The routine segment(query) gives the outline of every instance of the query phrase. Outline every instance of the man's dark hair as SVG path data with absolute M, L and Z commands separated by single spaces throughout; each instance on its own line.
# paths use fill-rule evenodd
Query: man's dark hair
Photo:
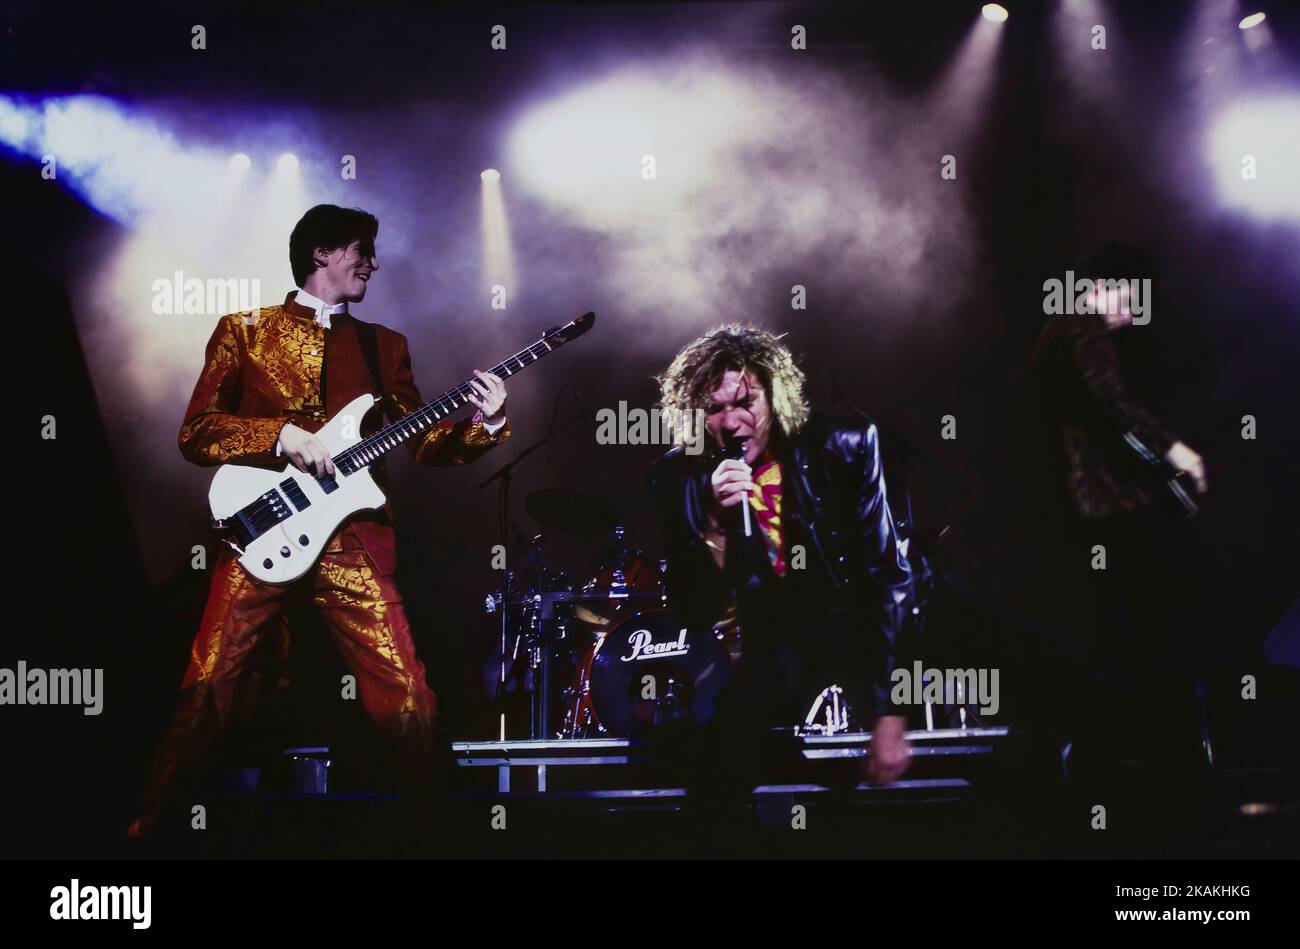
M 1145 248 L 1123 242 L 1108 240 L 1097 246 L 1090 254 L 1075 262 L 1072 268 L 1076 276 L 1089 279 L 1120 279 L 1141 278 L 1156 279 L 1157 269 L 1155 256 Z
M 308 210 L 294 227 L 289 240 L 290 263 L 296 285 L 301 287 L 316 267 L 313 257 L 315 248 L 323 248 L 330 251 L 345 247 L 354 241 L 360 241 L 362 254 L 373 254 L 379 221 L 375 216 L 359 208 L 349 209 L 323 203 Z

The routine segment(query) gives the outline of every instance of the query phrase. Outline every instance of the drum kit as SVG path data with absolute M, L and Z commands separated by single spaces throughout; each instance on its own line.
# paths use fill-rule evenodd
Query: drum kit
M 667 561 L 652 562 L 633 545 L 608 504 L 594 495 L 543 488 L 527 495 L 524 508 L 541 529 L 525 546 L 527 567 L 505 571 L 504 587 L 486 598 L 486 612 L 496 620 L 497 653 L 493 689 L 498 707 L 498 739 L 539 739 L 644 738 L 649 732 L 708 721 L 732 673 L 739 640 L 733 617 L 722 617 L 711 627 L 692 627 L 673 611 L 664 582 Z M 789 724 L 796 735 L 826 737 L 862 728 L 834 669 L 823 668 L 823 678 L 805 696 L 807 711 Z M 562 537 L 577 539 L 595 550 L 576 577 L 545 563 L 550 542 Z M 932 580 L 928 559 L 913 551 L 916 584 L 909 596 L 908 610 L 919 622 Z M 965 728 L 973 708 L 964 701 L 953 707 L 931 705 L 927 699 L 924 712 L 928 730 L 948 720 Z
M 632 545 L 607 503 L 593 495 L 544 488 L 528 494 L 524 508 L 542 530 L 528 544 L 526 570 L 505 572 L 505 588 L 486 597 L 486 611 L 496 619 L 499 651 L 495 692 L 500 705 L 500 738 L 571 739 L 636 736 L 677 722 L 706 721 L 731 674 L 731 661 L 715 629 L 690 628 L 671 611 L 664 583 L 665 562 L 652 563 Z M 592 543 L 596 549 L 581 581 L 544 563 L 548 542 L 560 535 Z M 521 693 L 527 696 L 527 730 L 509 719 L 507 698 Z

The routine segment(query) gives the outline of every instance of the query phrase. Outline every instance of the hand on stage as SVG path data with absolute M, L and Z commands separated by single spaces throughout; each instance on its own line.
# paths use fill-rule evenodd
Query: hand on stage
M 905 718 L 901 716 L 881 716 L 876 722 L 871 745 L 871 753 L 865 764 L 865 778 L 872 785 L 887 785 L 899 780 L 906 771 L 910 760 L 910 749 L 905 737 Z
M 1191 477 L 1197 494 L 1204 494 L 1208 489 L 1204 463 L 1202 457 L 1184 443 L 1180 441 L 1174 444 L 1167 452 L 1165 457 L 1167 462 L 1177 471 L 1186 473 Z
M 711 479 L 713 498 L 723 509 L 737 506 L 748 494 L 753 487 L 752 470 L 744 461 L 736 459 L 726 459 L 720 463 L 713 473 Z
M 474 370 L 475 379 L 470 380 L 471 390 L 469 399 L 482 413 L 486 424 L 492 426 L 498 425 L 505 421 L 505 405 L 507 397 L 503 381 L 495 374 Z
M 284 456 L 288 458 L 295 467 L 304 472 L 312 473 L 319 477 L 334 474 L 335 470 L 328 451 L 322 442 L 314 435 L 290 423 L 282 428 L 279 437 L 279 445 Z

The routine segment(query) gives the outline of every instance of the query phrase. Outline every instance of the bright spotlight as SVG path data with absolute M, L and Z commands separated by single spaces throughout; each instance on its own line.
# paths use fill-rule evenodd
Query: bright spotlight
M 1220 197 L 1227 205 L 1239 208 L 1258 218 L 1287 218 L 1300 221 L 1300 98 L 1281 96 L 1276 98 L 1239 101 L 1216 116 L 1210 127 L 1207 145 L 1209 162 L 1218 180 Z
M 497 169 L 489 168 L 481 172 L 481 179 L 485 182 L 490 182 L 488 183 L 499 181 L 500 177 L 500 173 Z
M 1238 26 L 1240 30 L 1247 30 L 1260 24 L 1267 18 L 1264 12 L 1256 12 L 1245 17 L 1239 22 Z
M 0 96 L 0 141 L 16 150 L 21 149 L 41 125 L 38 111 L 32 106 L 24 104 L 7 96 Z
M 593 226 L 643 227 L 650 220 L 664 222 L 698 192 L 715 186 L 717 177 L 734 169 L 731 151 L 757 139 L 768 114 L 750 83 L 722 71 L 669 68 L 662 70 L 624 69 L 552 97 L 523 116 L 512 132 L 508 145 L 512 188 L 531 192 L 550 204 L 568 208 Z M 659 169 L 657 182 L 642 176 L 657 161 Z
M 296 156 L 292 153 L 286 152 L 280 156 L 277 162 L 277 169 L 282 172 L 290 173 L 298 171 L 299 166 L 299 162 Z
M 42 161 L 44 155 L 58 156 L 57 175 L 62 184 L 105 216 L 136 226 L 146 218 L 155 223 L 174 214 L 184 218 L 209 211 L 214 191 L 205 187 L 182 187 L 182 183 L 220 181 L 228 153 L 184 147 L 172 132 L 137 110 L 97 96 L 74 95 L 31 102 L 0 96 L 0 140 L 14 150 Z
M 982 16 L 986 19 L 995 22 L 1005 22 L 1009 16 L 1008 10 L 1000 4 L 994 3 L 987 3 L 982 8 Z
M 229 163 L 231 169 L 238 173 L 246 173 L 251 167 L 251 158 L 246 154 L 241 152 L 231 156 Z

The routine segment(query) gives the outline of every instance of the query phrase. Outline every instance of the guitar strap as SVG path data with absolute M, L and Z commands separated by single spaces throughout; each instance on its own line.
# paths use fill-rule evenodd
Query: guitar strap
M 389 400 L 380 383 L 379 361 L 376 334 L 374 324 L 355 319 L 354 323 L 358 340 L 371 380 L 372 392 L 379 402 L 381 410 L 391 422 L 396 419 L 390 410 Z

